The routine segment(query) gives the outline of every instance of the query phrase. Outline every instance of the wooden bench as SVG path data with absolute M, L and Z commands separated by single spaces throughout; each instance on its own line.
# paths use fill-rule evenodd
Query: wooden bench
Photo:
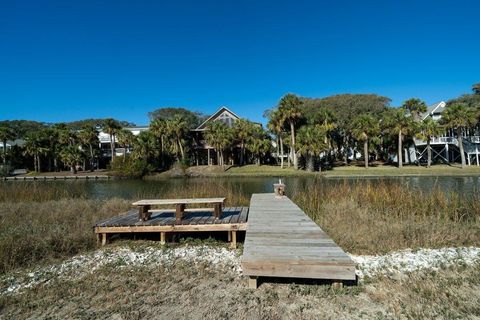
M 140 221 L 145 221 L 149 219 L 151 215 L 150 208 L 155 205 L 175 205 L 175 215 L 177 223 L 181 220 L 185 211 L 186 205 L 195 204 L 209 204 L 214 206 L 213 211 L 214 217 L 218 220 L 221 216 L 224 202 L 226 198 L 195 198 L 191 199 L 159 199 L 141 200 L 133 203 L 132 205 L 137 206 L 139 209 L 138 214 Z

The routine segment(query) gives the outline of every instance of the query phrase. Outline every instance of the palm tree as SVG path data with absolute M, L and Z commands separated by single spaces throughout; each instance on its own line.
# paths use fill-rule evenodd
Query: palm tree
M 240 119 L 235 122 L 233 127 L 235 134 L 235 135 L 240 142 L 240 165 L 244 165 L 245 161 L 245 145 L 248 138 L 252 136 L 255 130 L 253 123 L 249 121 L 244 119 Z
M 232 143 L 233 139 L 233 130 L 223 123 L 219 121 L 213 121 L 208 127 L 206 131 L 205 136 L 207 143 L 211 145 L 216 150 L 217 156 L 217 164 L 224 166 L 224 150 Z
M 12 140 L 15 138 L 15 134 L 11 128 L 4 126 L 6 127 L 0 127 L 0 141 L 2 141 L 3 147 L 3 163 L 4 167 L 6 167 L 7 149 L 7 142 L 8 140 Z
M 267 153 L 270 149 L 271 145 L 271 141 L 269 138 L 267 133 L 259 126 L 252 126 L 250 134 L 246 139 L 246 147 L 251 153 L 255 155 L 256 161 L 256 165 L 261 165 L 261 160 L 262 154 Z
M 117 134 L 118 142 L 120 145 L 124 147 L 123 156 L 123 162 L 125 162 L 127 150 L 128 148 L 129 150 L 135 141 L 135 137 L 134 135 L 131 131 L 124 129 L 120 129 Z
M 352 132 L 353 136 L 359 141 L 363 141 L 364 145 L 364 158 L 365 168 L 369 168 L 369 140 L 375 136 L 379 134 L 380 129 L 379 126 L 379 122 L 375 118 L 370 115 L 365 114 L 360 116 L 354 120 Z
M 132 155 L 134 159 L 140 159 L 144 160 L 148 162 L 151 157 L 155 155 L 155 136 L 152 132 L 148 131 L 142 131 L 138 136 L 134 137 L 133 146 L 133 151 Z
M 166 121 L 162 119 L 158 118 L 152 121 L 150 125 L 150 130 L 156 138 L 160 140 L 160 157 L 162 167 L 166 166 L 165 165 L 165 161 L 164 157 L 165 151 L 165 141 L 168 137 L 167 136 L 167 128 Z
M 94 127 L 90 126 L 86 126 L 79 132 L 78 133 L 78 138 L 81 144 L 81 145 L 88 146 L 89 150 L 89 160 L 90 164 L 89 164 L 91 172 L 93 172 L 94 168 L 94 158 L 93 145 L 99 145 L 98 132 Z
M 427 167 L 430 168 L 432 160 L 432 153 L 431 142 L 432 138 L 440 136 L 443 133 L 444 129 L 438 122 L 434 120 L 430 117 L 427 117 L 421 124 L 420 131 L 417 136 L 421 139 L 427 142 Z
M 62 161 L 65 165 L 69 166 L 72 173 L 75 174 L 77 173 L 77 168 L 76 170 L 77 164 L 81 162 L 83 158 L 83 154 L 81 150 L 80 151 L 80 146 L 74 145 L 70 145 L 65 147 L 60 151 L 60 157 Z
M 320 154 L 328 149 L 328 145 L 326 144 L 324 139 L 327 134 L 326 128 L 322 125 L 306 125 L 301 127 L 298 132 L 298 149 L 300 153 L 306 157 L 307 161 L 306 167 L 308 171 L 314 171 L 314 164 L 315 156 L 320 156 Z M 321 166 L 319 166 L 319 171 L 321 171 Z
M 300 98 L 293 94 L 289 93 L 282 97 L 279 103 L 278 109 L 281 115 L 281 124 L 288 124 L 290 128 L 291 140 L 291 149 L 293 156 L 293 160 L 294 168 L 298 170 L 298 163 L 297 156 L 295 148 L 295 127 L 301 117 L 300 107 L 303 103 Z
M 457 103 L 455 104 L 447 105 L 442 115 L 441 123 L 445 125 L 448 128 L 453 128 L 456 132 L 458 144 L 460 151 L 461 156 L 462 168 L 466 168 L 466 161 L 464 152 L 463 139 L 463 134 L 466 128 L 474 126 L 477 123 L 476 110 L 472 108 L 467 107 L 462 104 Z
M 419 99 L 415 98 L 410 98 L 412 99 L 407 100 L 403 103 L 402 108 L 409 111 L 413 118 L 418 121 L 421 115 L 427 111 L 427 106 L 425 102 Z
M 43 142 L 38 133 L 34 133 L 32 132 L 25 137 L 25 154 L 31 155 L 33 157 L 34 165 L 34 171 L 36 172 L 40 172 L 41 168 L 41 161 L 40 156 L 48 151 L 48 149 L 44 147 Z
M 179 116 L 175 116 L 172 120 L 166 120 L 167 135 L 170 136 L 174 150 L 177 155 L 177 160 L 179 151 L 182 160 L 185 160 L 184 140 L 189 130 L 188 123 L 184 118 Z
M 267 115 L 269 119 L 269 121 L 267 125 L 267 128 L 277 136 L 279 147 L 280 145 L 280 155 L 281 167 L 283 170 L 284 166 L 284 144 L 283 140 L 284 128 L 281 117 L 281 113 L 278 109 L 277 110 L 273 110 L 268 112 Z
M 397 136 L 398 140 L 397 152 L 398 162 L 398 167 L 401 168 L 403 167 L 403 140 L 405 136 L 410 134 L 415 131 L 415 124 L 411 116 L 407 115 L 404 108 L 400 108 L 392 110 L 385 120 L 384 124 L 387 130 L 392 134 Z
M 105 119 L 103 126 L 103 131 L 108 134 L 109 134 L 110 137 L 111 153 L 112 162 L 115 156 L 115 139 L 116 135 L 121 128 L 119 122 L 111 118 L 107 118 L 109 119 Z

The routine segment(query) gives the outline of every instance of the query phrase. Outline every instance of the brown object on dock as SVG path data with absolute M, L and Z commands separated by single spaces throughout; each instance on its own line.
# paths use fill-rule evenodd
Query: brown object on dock
M 175 205 L 175 215 L 177 222 L 181 222 L 187 204 L 212 204 L 214 207 L 214 216 L 217 220 L 221 217 L 223 204 L 224 204 L 225 198 L 193 198 L 191 199 L 153 199 L 141 200 L 133 203 L 132 205 L 139 207 L 138 215 L 139 221 L 146 221 L 150 219 L 151 215 L 150 210 L 151 206 L 156 205 Z
M 150 210 L 150 219 L 143 221 L 138 221 L 138 211 L 134 209 L 129 211 L 122 215 L 110 218 L 95 224 L 94 229 L 95 233 L 101 235 L 102 245 L 105 245 L 107 241 L 107 234 L 124 233 L 141 233 L 148 232 L 160 234 L 160 240 L 163 245 L 167 238 L 167 233 L 184 232 L 208 232 L 223 231 L 228 232 L 231 242 L 231 247 L 236 248 L 237 231 L 245 231 L 247 227 L 248 211 L 248 207 L 228 207 L 223 209 L 218 219 L 212 215 L 213 209 L 185 209 L 183 219 L 179 221 L 176 218 L 176 211 L 166 209 Z
M 270 194 L 253 194 L 250 202 L 249 219 L 246 235 L 242 263 L 243 273 L 250 277 L 249 287 L 256 287 L 257 277 L 274 277 L 320 279 L 327 279 L 337 283 L 348 280 L 356 280 L 355 264 L 345 252 L 314 222 L 294 203 L 287 197 L 277 197 L 272 193 Z

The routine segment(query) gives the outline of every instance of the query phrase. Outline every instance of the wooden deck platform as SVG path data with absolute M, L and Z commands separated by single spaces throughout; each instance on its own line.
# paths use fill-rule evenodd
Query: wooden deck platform
M 160 209 L 156 210 L 151 210 L 152 214 L 150 218 L 146 221 L 139 221 L 137 209 L 132 209 L 124 214 L 101 221 L 94 225 L 94 230 L 100 241 L 100 236 L 103 245 L 106 243 L 108 234 L 125 233 L 159 232 L 162 243 L 165 243 L 166 234 L 174 232 L 203 232 L 226 231 L 232 243 L 232 247 L 236 247 L 236 232 L 246 230 L 249 211 L 249 207 L 228 207 L 223 209 L 221 217 L 217 219 L 212 215 L 212 211 L 205 209 L 194 209 L 186 210 L 182 221 L 176 221 L 175 216 L 175 210 Z
M 317 279 L 325 279 L 340 283 L 344 280 L 355 280 L 355 265 L 348 255 L 313 221 L 294 203 L 287 197 L 276 198 L 274 194 L 252 194 L 242 262 L 243 273 L 250 277 L 249 286 L 253 288 L 257 286 L 257 277 L 275 277 Z

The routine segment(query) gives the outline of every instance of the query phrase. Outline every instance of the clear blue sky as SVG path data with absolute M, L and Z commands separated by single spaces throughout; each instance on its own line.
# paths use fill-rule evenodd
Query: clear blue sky
M 262 1 L 92 1 L 38 1 L 0 1 L 0 119 L 29 119 L 49 122 L 68 121 L 86 118 L 111 117 L 143 124 L 148 123 L 147 112 L 162 106 L 182 106 L 209 114 L 223 104 L 251 120 L 262 121 L 262 111 L 275 105 L 283 93 L 292 92 L 303 96 L 318 97 L 342 93 L 376 93 L 392 98 L 394 107 L 410 97 L 418 97 L 430 103 L 451 98 L 470 91 L 471 85 L 480 81 L 480 1 L 386 1 Z

